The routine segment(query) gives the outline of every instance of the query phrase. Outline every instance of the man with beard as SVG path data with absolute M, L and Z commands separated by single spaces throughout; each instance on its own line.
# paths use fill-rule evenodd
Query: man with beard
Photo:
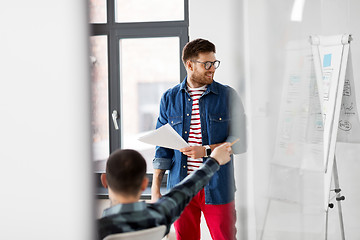
M 155 157 L 153 161 L 154 170 L 152 188 L 152 201 L 155 201 L 161 197 L 160 186 L 165 171 L 169 170 L 167 185 L 169 190 L 188 175 L 192 173 L 202 165 L 205 158 L 210 155 L 212 150 L 217 146 L 225 142 L 232 142 L 238 138 L 241 140 L 232 146 L 234 153 L 242 153 L 246 151 L 245 116 L 243 106 L 239 97 L 233 88 L 221 84 L 213 80 L 214 74 L 221 62 L 215 58 L 215 45 L 208 40 L 196 39 L 186 44 L 183 50 L 182 59 L 187 72 L 186 78 L 179 84 L 164 93 L 160 103 L 160 112 L 156 127 L 156 129 L 168 123 L 188 142 L 190 146 L 179 151 L 156 146 Z M 233 164 L 233 159 L 230 162 L 222 166 L 218 172 L 214 174 L 209 183 L 193 198 L 180 217 L 174 224 L 177 239 L 190 240 L 200 239 L 200 224 L 201 212 L 203 212 L 211 235 L 214 240 L 224 239 L 229 240 L 235 239 L 236 231 L 235 225 L 236 217 L 234 198 L 235 186 Z

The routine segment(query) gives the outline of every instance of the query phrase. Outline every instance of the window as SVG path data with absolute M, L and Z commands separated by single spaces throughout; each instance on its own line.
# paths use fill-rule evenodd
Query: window
M 92 87 L 92 126 L 93 148 L 93 155 L 96 160 L 105 159 L 109 156 L 109 141 L 108 96 L 108 61 L 107 36 L 90 36 L 90 46 L 91 44 L 90 52 Z
M 138 141 L 138 137 L 146 132 L 154 129 L 159 111 L 159 104 L 162 93 L 172 86 L 176 85 L 180 80 L 180 58 L 178 49 L 179 47 L 179 37 L 161 37 L 159 38 L 146 38 L 124 39 L 120 40 L 120 67 L 121 71 L 120 80 L 120 88 L 122 115 L 121 113 L 122 132 L 121 140 L 123 148 L 134 148 L 140 151 L 147 161 L 148 172 L 152 172 L 152 158 L 154 157 L 155 149 L 153 145 L 149 145 Z
M 150 0 L 116 0 L 116 22 L 139 22 L 162 21 L 184 21 L 184 0 Z
M 148 173 L 152 172 L 152 160 L 154 156 L 155 146 L 144 144 L 136 139 L 146 132 L 155 129 L 156 120 L 159 112 L 159 106 L 161 95 L 169 88 L 177 84 L 185 77 L 186 73 L 181 60 L 181 50 L 188 41 L 188 0 L 176 0 L 172 1 L 162 0 L 149 1 L 141 0 L 128 1 L 118 0 L 89 0 L 91 34 L 90 38 L 93 94 L 92 102 L 93 110 L 93 148 L 97 171 L 103 171 L 105 161 L 109 154 L 119 148 L 131 148 L 140 151 L 147 161 Z
M 107 18 L 106 5 L 107 5 L 105 0 L 89 0 L 89 7 L 90 23 L 105 23 L 107 22 Z

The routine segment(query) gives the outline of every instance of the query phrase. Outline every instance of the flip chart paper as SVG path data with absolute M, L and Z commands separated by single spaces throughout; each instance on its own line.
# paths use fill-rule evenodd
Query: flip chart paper
M 187 142 L 168 124 L 166 124 L 161 127 L 145 135 L 140 137 L 138 140 L 143 142 L 146 143 L 162 147 L 178 150 L 189 146 Z
M 320 102 L 317 89 L 312 52 L 311 48 L 306 40 L 296 40 L 288 42 L 285 51 L 285 58 L 283 90 L 281 99 L 279 119 L 277 131 L 274 155 L 272 162 L 278 165 L 294 168 L 300 168 L 304 170 L 319 171 L 323 169 L 323 127 Z
M 337 141 L 339 142 L 360 143 L 360 129 L 359 114 L 357 110 L 357 107 L 355 93 L 355 86 L 354 81 L 352 61 L 350 47 L 349 49 L 348 60 L 345 79 L 342 98 L 340 114 L 339 121 Z

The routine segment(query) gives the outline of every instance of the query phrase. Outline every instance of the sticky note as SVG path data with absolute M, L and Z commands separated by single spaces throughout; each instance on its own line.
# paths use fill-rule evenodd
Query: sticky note
M 332 54 L 326 54 L 325 56 L 324 54 L 323 63 L 323 67 L 327 67 L 331 66 L 331 60 Z

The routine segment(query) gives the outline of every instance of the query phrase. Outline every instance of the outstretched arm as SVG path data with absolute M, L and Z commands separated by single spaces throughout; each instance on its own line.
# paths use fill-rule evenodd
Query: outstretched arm
M 231 148 L 229 143 L 225 143 L 220 146 L 214 149 L 211 155 L 206 161 L 203 166 L 187 177 L 173 188 L 166 194 L 162 197 L 152 206 L 155 208 L 165 216 L 168 227 L 178 218 L 186 206 L 190 201 L 209 181 L 216 171 L 220 170 L 220 165 L 224 165 L 230 161 Z

